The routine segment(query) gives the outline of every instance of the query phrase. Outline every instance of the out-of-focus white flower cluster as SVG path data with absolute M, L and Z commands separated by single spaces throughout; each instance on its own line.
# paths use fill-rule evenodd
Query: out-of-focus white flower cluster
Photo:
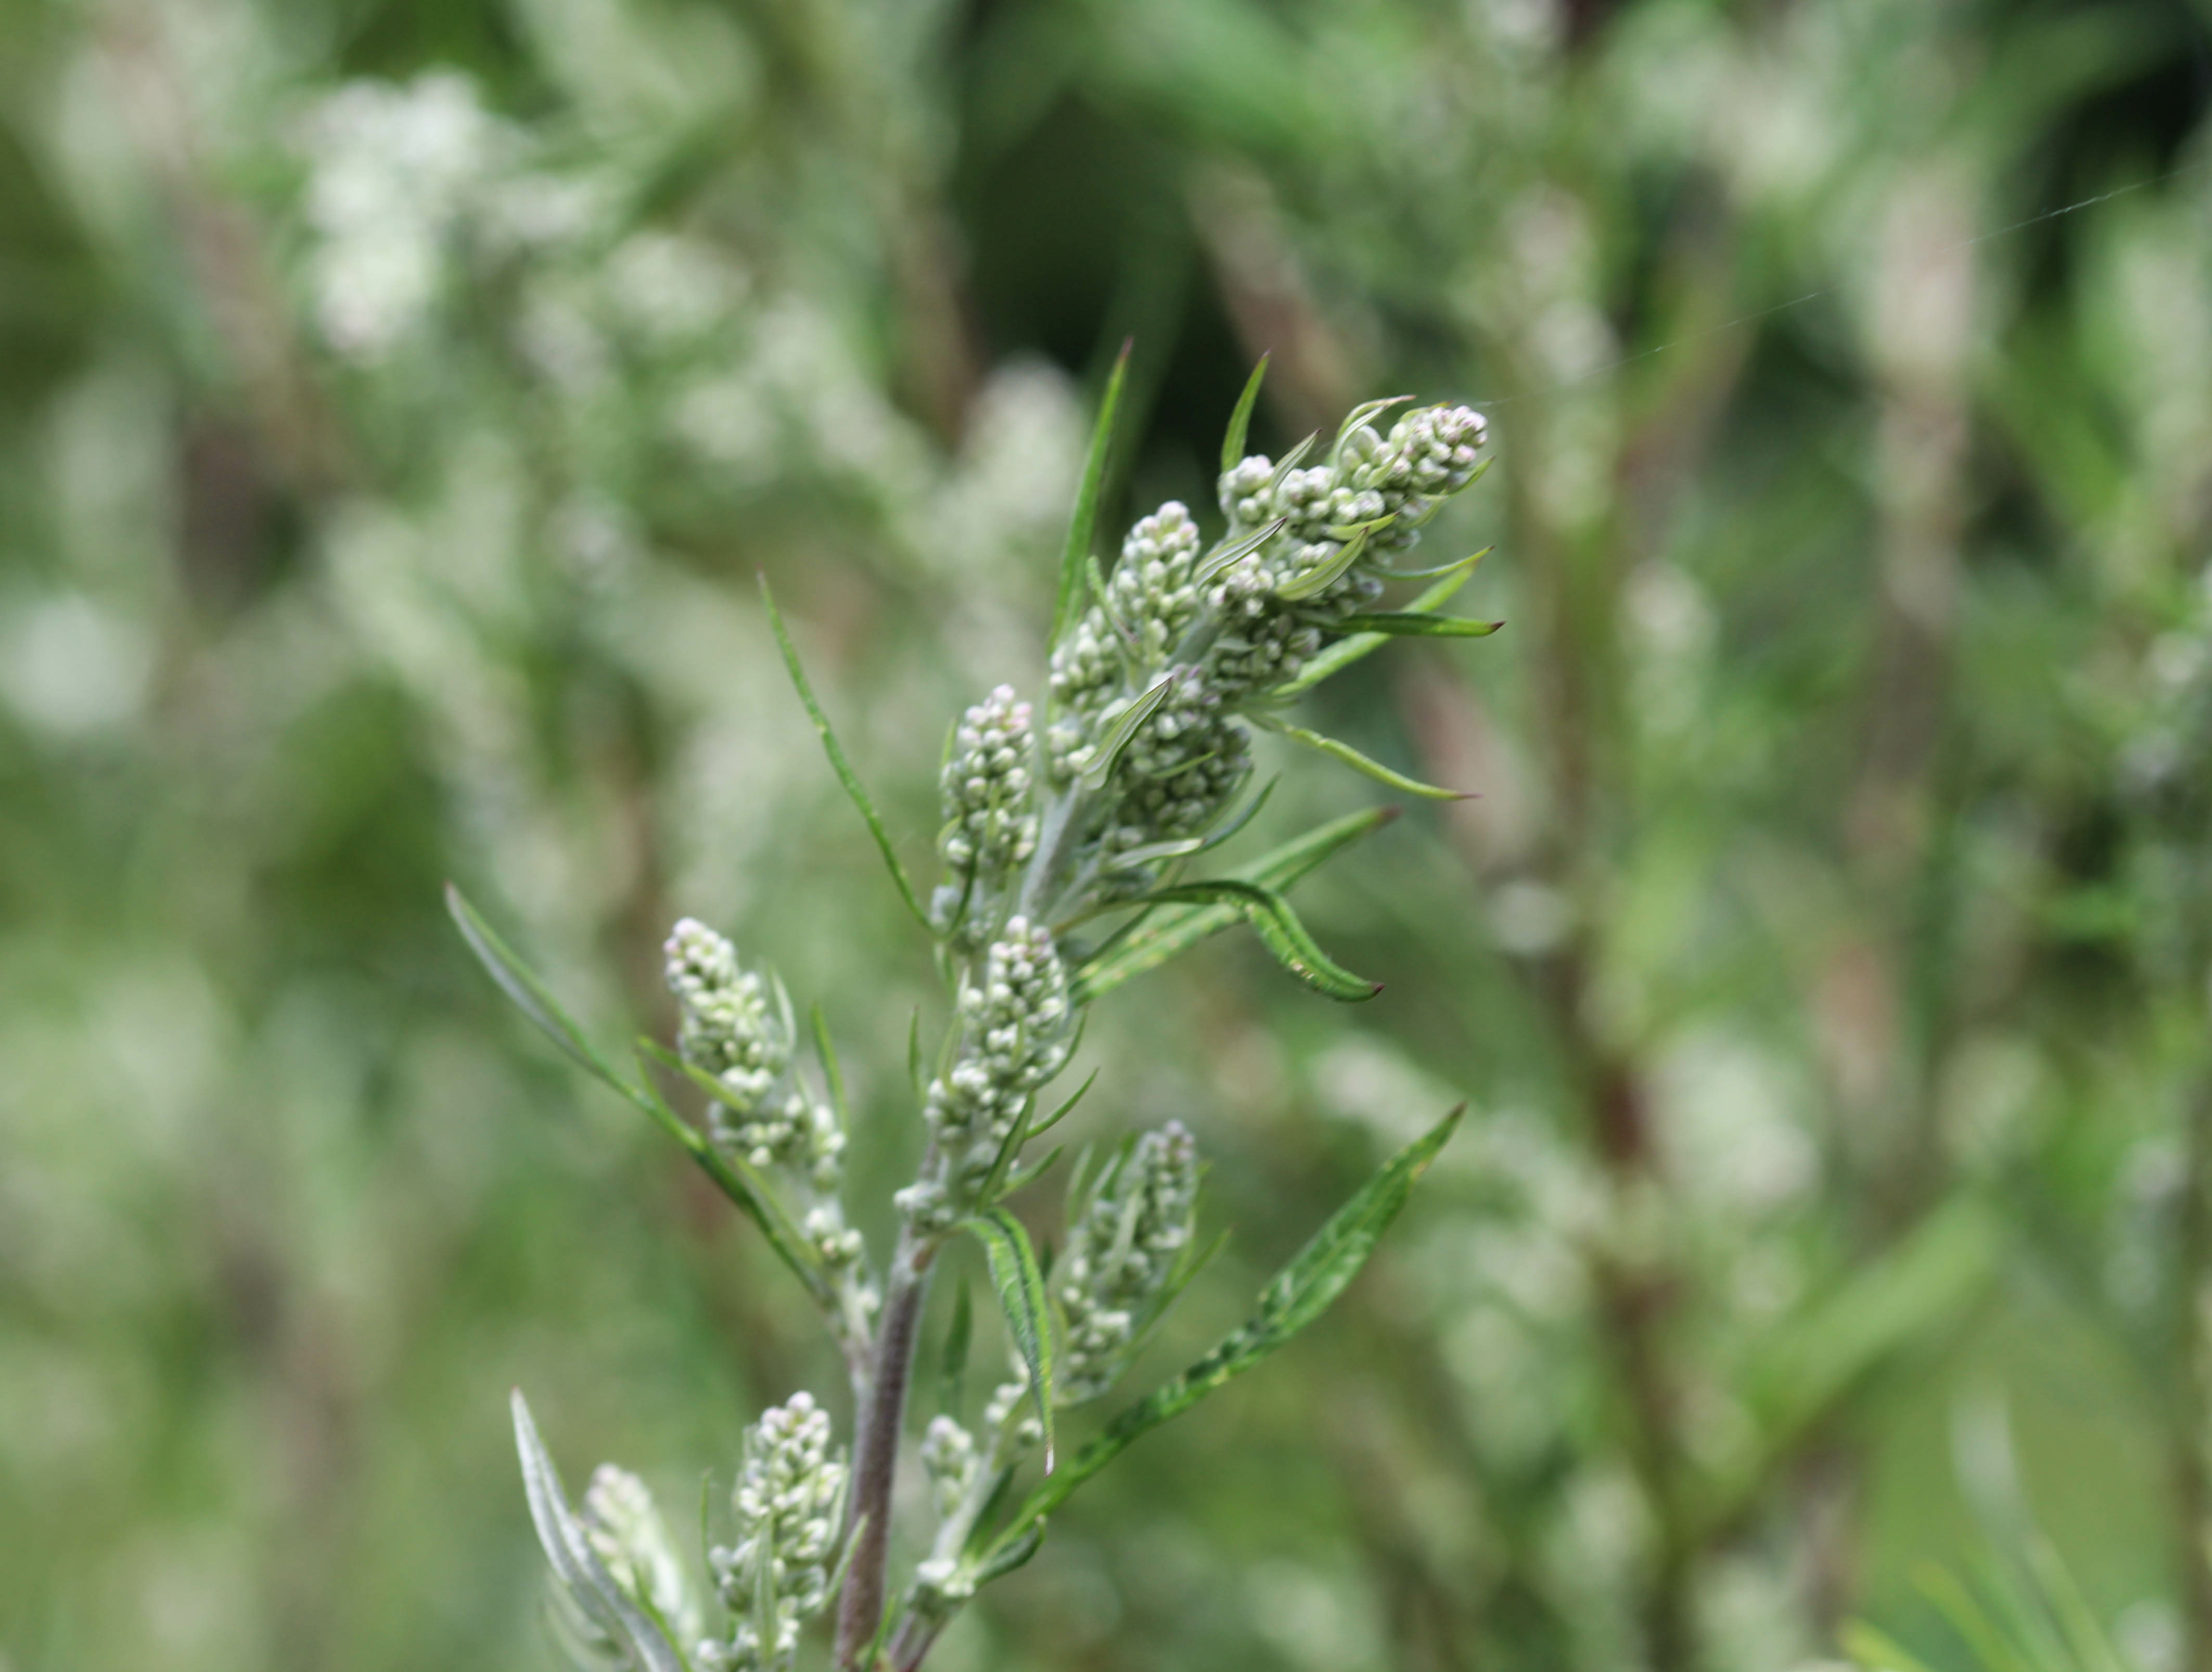
M 683 1641 L 696 1641 L 703 1627 L 699 1605 L 666 1525 L 648 1489 L 637 1476 L 611 1463 L 598 1468 L 581 1503 L 580 1519 L 592 1548 L 629 1599 Z
M 736 1619 L 728 1639 L 700 1643 L 697 1661 L 715 1672 L 786 1672 L 794 1663 L 801 1626 L 826 1608 L 842 1520 L 848 1471 L 844 1459 L 830 1456 L 831 1430 L 829 1415 L 803 1390 L 783 1406 L 769 1409 L 746 1432 L 744 1459 L 732 1497 L 738 1541 L 708 1552 L 717 1588 Z

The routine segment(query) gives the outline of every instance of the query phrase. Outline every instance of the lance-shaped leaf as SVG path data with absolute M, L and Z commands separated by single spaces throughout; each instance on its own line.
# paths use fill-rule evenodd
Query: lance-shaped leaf
M 1342 421 L 1332 446 L 1332 457 L 1341 447 L 1347 438 L 1358 429 L 1392 407 L 1413 399 L 1409 394 L 1393 397 L 1379 398 L 1359 404 L 1348 411 Z
M 1391 635 L 1378 632 L 1362 632 L 1340 639 L 1309 660 L 1294 678 L 1271 690 L 1270 697 L 1279 701 L 1308 690 L 1387 643 Z M 1474 568 L 1490 550 L 1486 548 L 1437 572 L 1442 577 L 1411 601 L 1403 614 L 1425 614 L 1438 609 L 1464 585 Z
M 1083 613 L 1085 582 L 1115 415 L 1133 345 L 1125 342 L 1110 374 L 1097 418 L 1063 550 L 1049 642 L 1057 646 Z
M 1031 1493 L 977 1563 L 980 1570 L 1001 1572 L 1016 1564 L 1008 1556 L 1040 1533 L 1042 1522 L 1080 1486 L 1141 1436 L 1192 1407 L 1212 1391 L 1265 1359 L 1321 1315 L 1360 1270 L 1419 1179 L 1465 1112 L 1463 1104 L 1389 1159 L 1268 1284 L 1252 1317 L 1181 1375 L 1116 1415 L 1105 1429 Z
M 1407 793 L 1432 800 L 1448 800 L 1469 799 L 1467 793 L 1417 780 L 1380 763 L 1342 741 L 1279 719 L 1255 714 L 1253 718 L 1264 727 L 1328 756 L 1377 781 Z
M 1341 631 L 1363 634 L 1372 633 L 1389 637 L 1480 637 L 1491 635 L 1504 625 L 1502 621 L 1486 622 L 1408 611 L 1362 613 L 1340 617 L 1332 624 Z
M 1244 457 L 1249 423 L 1271 356 L 1264 352 L 1255 368 L 1235 406 L 1224 436 L 1221 456 L 1221 472 L 1225 475 Z
M 818 1253 L 781 1203 L 767 1178 L 744 1157 L 719 1148 L 677 1116 L 647 1081 L 646 1093 L 682 1130 L 686 1146 L 701 1166 L 732 1201 L 753 1219 L 782 1261 L 799 1276 L 816 1301 L 827 1310 L 836 1307 L 835 1291 L 823 1269 Z M 647 1057 L 693 1083 L 710 1097 L 725 1097 L 727 1091 L 713 1077 L 656 1042 L 640 1037 L 635 1047 L 641 1061 Z
M 591 1545 L 584 1529 L 574 1515 L 519 1389 L 511 1398 L 513 1421 L 529 1509 L 539 1538 L 562 1592 L 584 1621 L 623 1655 L 625 1666 L 639 1672 L 689 1672 L 686 1661 L 652 1619 L 622 1590 Z
M 1052 1420 L 1052 1361 L 1050 1316 L 1043 1279 L 1029 1238 L 1018 1221 L 1004 1208 L 997 1208 L 962 1222 L 958 1228 L 974 1236 L 984 1248 L 994 1286 L 1016 1347 L 1029 1376 L 1030 1391 L 1042 1428 L 1045 1470 L 1049 1476 L 1054 1464 Z
M 898 858 L 884 822 L 835 735 L 828 716 L 815 696 L 764 574 L 760 578 L 760 587 L 772 629 L 793 684 L 817 731 L 834 772 L 868 829 L 902 901 L 920 924 L 934 933 L 929 920 Z
M 1364 555 L 1370 532 L 1388 525 L 1389 518 L 1354 526 L 1344 538 L 1344 543 L 1334 555 L 1306 573 L 1277 588 L 1276 596 L 1285 602 L 1297 602 L 1319 594 L 1340 579 Z
M 1287 526 L 1287 518 L 1279 517 L 1255 529 L 1219 544 L 1200 562 L 1194 572 L 1194 583 L 1201 585 L 1222 574 L 1251 552 L 1269 542 Z
M 1071 989 L 1077 1002 L 1085 1004 L 1161 965 L 1195 945 L 1240 921 L 1239 911 L 1225 903 L 1157 909 L 1136 927 L 1118 937 L 1074 973 Z M 1387 806 L 1365 810 L 1325 824 L 1279 847 L 1235 873 L 1237 878 L 1279 890 L 1286 889 L 1345 847 L 1374 832 L 1397 818 L 1397 809 Z
M 1096 746 L 1096 757 L 1079 776 L 1084 788 L 1096 789 L 1104 786 L 1116 760 L 1139 728 L 1159 707 L 1175 683 L 1175 675 L 1170 672 L 1131 702 L 1129 705 L 1117 718 L 1105 737 Z
M 447 907 L 469 946 L 502 990 L 562 1052 L 638 1109 L 684 1148 L 733 1202 L 758 1225 L 776 1250 L 821 1304 L 829 1304 L 832 1293 L 811 1249 L 777 1207 L 764 1181 L 738 1158 L 726 1157 L 672 1108 L 647 1079 L 634 1085 L 621 1076 L 593 1047 L 541 981 L 506 944 L 450 882 L 446 890 Z M 653 1042 L 641 1041 L 639 1046 L 699 1082 L 712 1094 L 721 1095 L 720 1086 Z
M 973 1311 L 971 1292 L 964 1277 L 959 1282 L 942 1354 L 939 1378 L 939 1411 L 957 1420 L 964 1406 L 965 1382 L 972 1339 Z
M 1237 879 L 1218 879 L 1178 885 L 1153 891 L 1133 903 L 1158 903 L 1224 907 L 1249 924 L 1267 950 L 1292 974 L 1322 994 L 1347 1003 L 1370 999 L 1382 990 L 1382 984 L 1359 976 L 1335 964 L 1318 945 L 1281 892 L 1267 885 Z
M 635 1104 L 641 1102 L 639 1095 L 596 1049 L 540 980 L 504 942 L 452 882 L 444 887 L 447 909 L 475 957 L 513 1003 L 569 1059 Z

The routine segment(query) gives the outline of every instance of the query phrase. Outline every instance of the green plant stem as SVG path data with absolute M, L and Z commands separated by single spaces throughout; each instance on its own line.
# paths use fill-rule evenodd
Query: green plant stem
M 861 1660 L 874 1641 L 883 1616 L 886 1591 L 891 1498 L 908 1390 L 935 1247 L 908 1228 L 902 1230 L 890 1274 L 868 1393 L 857 1415 L 854 1490 L 848 1516 L 860 1529 L 858 1544 L 838 1606 L 836 1657 L 841 1672 L 863 1672 Z

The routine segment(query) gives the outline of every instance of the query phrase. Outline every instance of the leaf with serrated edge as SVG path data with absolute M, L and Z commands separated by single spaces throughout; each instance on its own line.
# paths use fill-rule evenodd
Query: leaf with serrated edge
M 1267 1357 L 1319 1316 L 1357 1274 L 1406 1201 L 1413 1184 L 1449 1136 L 1465 1111 L 1462 1104 L 1389 1160 L 1321 1229 L 1267 1286 L 1253 1317 L 1177 1377 L 1117 1414 L 1101 1434 L 1080 1450 L 1058 1474 L 1038 1486 L 984 1553 L 977 1567 L 984 1570 L 1040 1529 L 1040 1523 L 1080 1486 L 1144 1433 L 1185 1411 L 1215 1389 Z
M 1370 999 L 1381 991 L 1381 984 L 1362 978 L 1336 964 L 1319 946 L 1280 892 L 1267 885 L 1235 879 L 1219 879 L 1178 885 L 1156 891 L 1137 902 L 1227 906 L 1247 921 L 1263 944 L 1284 967 L 1319 993 L 1344 1002 L 1358 1002 Z
M 1123 386 L 1133 344 L 1125 343 L 1110 373 L 1097 418 L 1063 550 L 1049 641 L 1056 647 L 1083 613 L 1085 584 L 1115 415 Z
M 1427 799 L 1446 800 L 1468 799 L 1467 793 L 1419 781 L 1379 763 L 1346 743 L 1278 719 L 1254 717 L 1267 728 L 1328 756 L 1387 786 Z
M 1150 920 L 1084 965 L 1074 976 L 1071 987 L 1077 1002 L 1085 1004 L 1165 963 L 1193 945 L 1239 921 L 1239 914 L 1230 906 L 1212 904 L 1157 910 Z M 1385 806 L 1347 815 L 1316 828 L 1270 852 L 1233 874 L 1240 879 L 1285 890 L 1343 848 L 1373 833 L 1398 817 L 1396 808 Z
M 1271 700 L 1282 700 L 1308 690 L 1390 641 L 1390 635 L 1364 632 L 1341 639 L 1309 660 L 1296 676 L 1268 692 Z M 1406 614 L 1426 613 L 1437 609 L 1455 594 L 1491 548 L 1486 548 L 1437 572 L 1443 577 L 1425 590 L 1407 605 Z
M 1249 423 L 1272 354 L 1262 353 L 1233 410 L 1224 440 L 1221 459 L 1221 473 L 1226 475 L 1243 459 L 1249 435 Z
M 529 1508 L 541 1542 L 561 1584 L 595 1626 L 618 1641 L 626 1640 L 643 1672 L 689 1672 L 686 1661 L 656 1624 L 622 1590 L 592 1548 L 572 1511 L 520 1389 L 512 1394 L 511 1408 Z
M 961 1223 L 957 1228 L 975 1236 L 984 1248 L 995 1292 L 1030 1378 L 1030 1391 L 1042 1427 L 1045 1470 L 1049 1476 L 1054 1465 L 1052 1420 L 1052 1365 L 1050 1316 L 1043 1279 L 1025 1231 L 1008 1211 L 997 1207 Z
M 826 714 L 814 695 L 764 573 L 758 581 L 771 627 L 791 680 L 818 735 L 835 774 L 869 830 L 903 903 L 924 929 L 935 933 L 893 847 L 887 828 L 838 741 Z

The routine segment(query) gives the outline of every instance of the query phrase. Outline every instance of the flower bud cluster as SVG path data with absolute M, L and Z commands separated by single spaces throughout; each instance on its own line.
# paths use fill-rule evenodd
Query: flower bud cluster
M 665 945 L 665 979 L 680 1011 L 679 1048 L 685 1061 L 717 1080 L 730 1107 L 745 1113 L 764 1102 L 788 1069 L 793 1046 L 789 1024 L 770 1009 L 768 986 L 758 973 L 742 970 L 730 940 L 688 916 L 678 921 Z
M 678 1044 L 684 1060 L 714 1079 L 719 1091 L 708 1118 L 717 1143 L 742 1155 L 755 1167 L 787 1166 L 817 1191 L 834 1191 L 840 1179 L 845 1137 L 833 1110 L 812 1097 L 792 1070 L 793 1031 L 786 1001 L 770 1011 L 768 984 L 759 973 L 743 970 L 728 939 L 694 919 L 679 920 L 665 945 L 666 980 L 682 1013 Z
M 1188 1249 L 1194 1233 L 1199 1171 L 1194 1144 L 1187 1128 L 1173 1122 L 1142 1136 L 1131 1152 L 1103 1176 L 1070 1233 L 1067 1249 L 1055 1274 L 1055 1294 L 1066 1324 L 1066 1346 L 1055 1389 L 1060 1402 L 1075 1405 L 1107 1391 Z
M 702 1643 L 697 1660 L 714 1672 L 787 1672 L 794 1662 L 801 1626 L 827 1606 L 848 1481 L 848 1465 L 830 1455 L 830 1417 L 802 1390 L 781 1408 L 771 1408 L 746 1433 L 743 1462 L 733 1494 L 738 1543 L 710 1550 L 709 1561 L 719 1592 L 736 1618 L 729 1641 Z
M 997 1385 L 982 1414 L 984 1427 L 988 1432 L 1004 1431 L 1012 1422 L 1012 1437 L 1017 1446 L 1033 1447 L 1042 1443 L 1043 1436 L 1042 1426 L 1030 1404 L 1030 1382 L 1026 1365 L 1018 1353 L 1010 1354 L 1009 1379 Z M 1018 1412 L 1027 1412 L 1015 1420 Z
M 1281 470 L 1263 456 L 1247 457 L 1220 476 L 1218 492 L 1234 539 L 1281 522 L 1279 531 L 1221 570 L 1201 579 L 1200 541 L 1187 507 L 1171 501 L 1133 527 L 1104 591 L 1054 649 L 1049 674 L 1053 708 L 1042 752 L 1048 781 L 1064 788 L 1093 769 L 1116 720 L 1169 669 L 1176 684 L 1126 745 L 1102 793 L 1085 813 L 1079 837 L 1097 845 L 1109 892 L 1145 885 L 1146 866 L 1115 866 L 1115 855 L 1202 831 L 1234 796 L 1249 771 L 1244 734 L 1232 719 L 1240 708 L 1291 678 L 1337 634 L 1331 624 L 1376 603 L 1383 581 L 1364 559 L 1409 547 L 1443 500 L 1473 481 L 1486 434 L 1483 418 L 1466 407 L 1430 407 L 1406 415 L 1384 435 L 1364 422 L 1348 428 L 1323 463 Z M 1281 594 L 1297 582 L 1336 568 L 1359 526 L 1367 527 L 1362 558 L 1293 600 Z
M 957 874 L 994 879 L 1029 859 L 1036 842 L 1036 820 L 1030 806 L 1031 710 L 1030 703 L 1018 701 L 1012 686 L 1000 685 L 964 714 L 940 779 L 945 830 L 939 844 L 949 868 Z
M 963 984 L 957 1000 L 962 1043 L 953 1067 L 930 1083 L 923 1112 L 941 1160 L 935 1174 L 898 1193 L 901 1211 L 931 1227 L 949 1224 L 989 1171 L 1030 1101 L 1062 1067 L 1073 1048 L 1073 1014 L 1065 970 L 1048 927 L 1017 915 L 986 953 L 980 979 Z
M 695 1640 L 701 1628 L 697 1608 L 673 1542 L 648 1489 L 637 1476 L 609 1463 L 597 1468 L 581 1502 L 580 1519 L 588 1541 L 618 1587 L 638 1607 L 666 1626 L 680 1641 Z
M 921 1460 L 931 1488 L 933 1505 L 940 1521 L 953 1517 L 973 1486 L 980 1466 L 975 1442 L 969 1432 L 951 1416 L 939 1415 L 930 1421 L 921 1450 Z

